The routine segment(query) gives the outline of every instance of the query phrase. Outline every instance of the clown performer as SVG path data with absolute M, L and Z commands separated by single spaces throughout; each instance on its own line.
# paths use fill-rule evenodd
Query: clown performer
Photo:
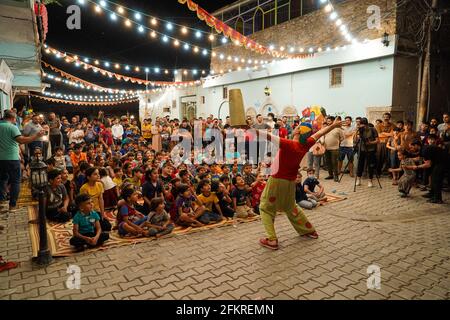
M 336 121 L 330 126 L 323 128 L 312 135 L 312 125 L 309 123 L 302 123 L 295 129 L 293 139 L 289 140 L 272 135 L 264 131 L 256 130 L 262 137 L 267 135 L 267 139 L 279 147 L 275 160 L 272 165 L 271 170 L 271 175 L 261 197 L 260 210 L 261 219 L 268 237 L 260 239 L 260 245 L 273 250 L 278 250 L 278 240 L 275 231 L 274 222 L 277 212 L 285 212 L 294 229 L 302 236 L 317 239 L 318 235 L 311 223 L 308 220 L 302 210 L 295 202 L 295 182 L 299 168 L 302 159 L 312 146 L 324 135 L 341 126 L 341 121 Z

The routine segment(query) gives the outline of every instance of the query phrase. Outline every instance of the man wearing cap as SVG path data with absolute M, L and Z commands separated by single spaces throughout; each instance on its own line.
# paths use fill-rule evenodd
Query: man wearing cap
M 336 121 L 331 125 L 324 128 L 312 135 L 312 126 L 308 123 L 302 123 L 293 132 L 294 135 L 292 140 L 284 139 L 274 135 L 268 134 L 268 139 L 273 143 L 280 147 L 271 168 L 272 174 L 268 181 L 261 198 L 260 209 L 261 218 L 267 234 L 267 238 L 260 239 L 260 245 L 273 250 L 278 250 L 278 242 L 274 227 L 274 222 L 277 212 L 285 212 L 289 220 L 297 232 L 302 236 L 306 236 L 312 238 L 317 239 L 318 235 L 311 223 L 307 219 L 302 210 L 295 202 L 295 183 L 301 160 L 317 140 L 334 129 L 341 127 L 341 121 Z M 266 132 L 261 132 L 257 129 L 256 132 L 266 134 Z
M 5 111 L 3 119 L 0 123 L 0 202 L 4 205 L 6 201 L 7 184 L 10 184 L 9 207 L 8 211 L 12 212 L 17 210 L 17 200 L 19 196 L 20 188 L 21 172 L 19 148 L 19 144 L 28 144 L 41 138 L 45 133 L 43 129 L 27 137 L 23 136 L 15 124 L 16 122 L 16 113 L 9 110 Z

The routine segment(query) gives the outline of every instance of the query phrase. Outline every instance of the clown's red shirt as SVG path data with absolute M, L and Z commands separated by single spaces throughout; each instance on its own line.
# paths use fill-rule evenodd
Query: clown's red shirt
M 309 150 L 316 142 L 312 137 L 309 137 L 306 142 L 306 144 L 302 144 L 297 141 L 285 139 L 280 139 L 280 143 L 279 150 L 273 163 L 271 167 L 272 177 L 280 179 L 284 179 L 292 181 L 296 180 L 297 175 L 301 161 L 305 155 Z

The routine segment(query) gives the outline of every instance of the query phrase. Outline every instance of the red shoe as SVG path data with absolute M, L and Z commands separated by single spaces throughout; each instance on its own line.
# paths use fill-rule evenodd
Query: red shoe
M 278 241 L 277 240 L 275 245 L 271 245 L 269 242 L 269 239 L 265 238 L 263 238 L 259 240 L 259 244 L 262 246 L 263 246 L 272 250 L 277 250 L 279 249 L 278 245 Z
M 0 255 L 0 272 L 4 271 L 18 267 L 18 263 L 12 262 L 6 262 Z
M 307 237 L 313 239 L 318 239 L 319 237 L 318 233 L 315 230 L 314 232 L 307 234 L 301 236 L 303 237 Z

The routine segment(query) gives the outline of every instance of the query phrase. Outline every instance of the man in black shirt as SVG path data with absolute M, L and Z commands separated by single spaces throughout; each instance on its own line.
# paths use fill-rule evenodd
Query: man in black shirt
M 374 171 L 376 167 L 376 155 L 377 145 L 379 142 L 378 133 L 376 129 L 369 126 L 367 118 L 362 118 L 360 124 L 358 135 L 359 142 L 358 143 L 358 160 L 357 177 L 357 181 L 356 185 L 359 186 L 361 185 L 361 177 L 362 177 L 366 162 L 367 162 L 369 177 L 368 187 L 373 187 L 373 181 Z
M 435 145 L 430 145 L 423 149 L 424 164 L 412 166 L 405 168 L 415 170 L 422 169 L 431 168 L 431 190 L 429 194 L 424 195 L 424 197 L 429 198 L 428 202 L 438 204 L 442 204 L 442 191 L 444 175 L 449 164 L 449 156 L 447 152 L 443 149 Z M 427 138 L 430 140 L 437 139 L 436 135 L 431 135 Z

